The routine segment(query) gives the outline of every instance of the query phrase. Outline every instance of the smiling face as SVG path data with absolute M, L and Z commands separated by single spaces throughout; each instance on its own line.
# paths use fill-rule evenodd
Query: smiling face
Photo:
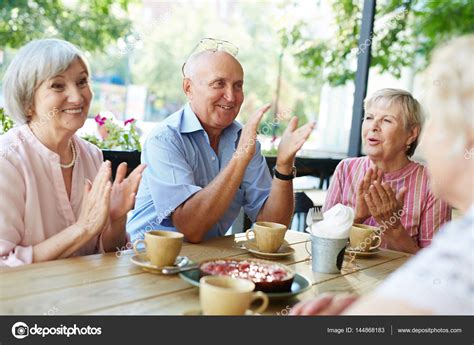
M 362 139 L 367 156 L 374 161 L 379 161 L 388 162 L 406 159 L 406 155 L 407 145 L 411 144 L 417 137 L 419 130 L 417 127 L 410 130 L 405 129 L 404 121 L 398 107 L 394 105 L 388 108 L 374 104 L 366 110 L 366 112 L 362 127 Z
M 58 75 L 46 80 L 41 83 L 35 92 L 33 100 L 32 113 L 32 123 L 50 125 L 57 130 L 64 130 L 74 132 L 83 126 L 88 114 L 90 104 L 92 97 L 92 92 L 89 83 L 89 78 L 87 70 L 83 64 L 79 59 L 75 59 L 66 70 Z
M 188 69 L 189 73 L 183 83 L 183 88 L 188 98 L 191 107 L 203 125 L 206 130 L 221 131 L 230 125 L 238 115 L 241 106 L 244 99 L 243 86 L 243 70 L 240 64 L 234 57 L 227 53 L 222 51 L 216 52 L 206 52 L 202 53 L 192 61 L 187 62 L 191 65 Z

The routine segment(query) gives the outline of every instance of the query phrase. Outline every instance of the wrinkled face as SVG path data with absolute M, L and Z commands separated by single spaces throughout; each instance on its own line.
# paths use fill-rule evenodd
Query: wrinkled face
M 219 51 L 206 53 L 195 61 L 192 69 L 194 73 L 184 80 L 184 89 L 190 103 L 191 108 L 196 114 L 201 122 L 205 127 L 222 130 L 230 125 L 237 116 L 244 99 L 243 86 L 243 70 L 240 64 L 236 59 L 226 52 Z
M 387 162 L 401 157 L 406 155 L 406 146 L 414 141 L 413 134 L 405 129 L 402 116 L 396 105 L 389 108 L 380 107 L 375 104 L 367 109 L 362 127 L 362 141 L 366 152 L 369 157 L 374 160 L 379 160 Z
M 33 110 L 32 119 L 36 126 L 52 126 L 56 128 L 71 131 L 75 131 L 82 127 L 87 117 L 92 96 L 92 92 L 89 83 L 89 78 L 86 68 L 80 60 L 76 59 L 70 65 L 67 70 L 60 74 L 42 82 L 35 92 L 32 109 Z

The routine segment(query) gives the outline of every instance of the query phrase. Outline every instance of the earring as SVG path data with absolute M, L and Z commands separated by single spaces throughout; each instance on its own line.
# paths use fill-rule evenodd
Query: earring
M 409 145 L 406 145 L 406 149 L 407 151 L 411 148 L 411 144 L 407 144 Z

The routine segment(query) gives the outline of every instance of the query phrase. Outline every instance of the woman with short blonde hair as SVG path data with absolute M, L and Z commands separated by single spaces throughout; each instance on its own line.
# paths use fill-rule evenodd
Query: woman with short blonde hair
M 424 117 L 420 104 L 410 93 L 404 90 L 387 88 L 376 91 L 364 101 L 365 115 L 362 127 L 362 139 L 367 156 L 363 157 L 345 159 L 337 166 L 328 191 L 323 209 L 324 211 L 339 203 L 352 207 L 355 211 L 355 223 L 361 223 L 377 227 L 382 239 L 382 247 L 410 253 L 415 253 L 420 249 L 429 245 L 435 232 L 451 217 L 451 209 L 447 204 L 434 196 L 429 187 L 429 179 L 426 168 L 410 159 L 418 144 L 419 134 L 423 125 Z
M 408 131 L 415 127 L 420 132 L 424 122 L 424 116 L 422 108 L 419 102 L 407 91 L 401 89 L 385 88 L 386 89 L 381 89 L 375 92 L 369 97 L 364 100 L 364 108 L 365 110 L 376 105 L 387 108 L 390 108 L 394 106 L 400 109 L 401 119 L 406 131 Z M 418 145 L 418 140 L 419 136 L 417 136 L 413 142 L 407 147 L 406 154 L 408 157 L 412 157 Z

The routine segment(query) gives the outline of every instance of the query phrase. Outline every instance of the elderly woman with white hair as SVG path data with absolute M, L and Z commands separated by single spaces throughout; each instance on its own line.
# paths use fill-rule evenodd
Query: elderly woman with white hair
M 4 76 L 3 87 L 7 112 L 18 125 L 0 137 L 0 193 L 2 200 L 0 204 L 0 266 L 13 266 L 114 250 L 125 245 L 127 241 L 125 227 L 127 212 L 132 209 L 144 166 L 139 166 L 125 179 L 127 165 L 122 162 L 112 185 L 110 162 L 103 162 L 102 151 L 74 134 L 85 124 L 92 96 L 89 66 L 82 52 L 69 42 L 56 39 L 44 39 L 30 42 L 19 51 L 9 66 Z
M 323 209 L 324 211 L 339 203 L 352 207 L 356 213 L 354 223 L 361 223 L 377 227 L 382 239 L 382 247 L 410 253 L 414 253 L 430 244 L 433 236 L 440 226 L 451 218 L 451 208 L 444 202 L 435 197 L 429 187 L 429 178 L 425 167 L 409 159 L 415 151 L 423 122 L 423 114 L 419 103 L 408 91 L 386 88 L 377 91 L 365 100 L 365 116 L 362 127 L 362 140 L 367 156 L 363 157 L 345 159 L 337 166 L 329 188 Z
M 339 314 L 432 314 L 455 315 L 474 315 L 474 263 L 473 259 L 474 237 L 474 66 L 474 34 L 456 39 L 445 46 L 436 50 L 426 75 L 429 81 L 427 93 L 427 102 L 430 118 L 422 134 L 421 147 L 426 160 L 431 179 L 430 183 L 434 194 L 457 208 L 465 215 L 461 218 L 446 224 L 436 235 L 431 246 L 422 251 L 393 274 L 372 293 L 359 299 L 354 296 L 343 296 L 327 295 L 320 298 L 298 304 L 290 313 L 294 315 Z

